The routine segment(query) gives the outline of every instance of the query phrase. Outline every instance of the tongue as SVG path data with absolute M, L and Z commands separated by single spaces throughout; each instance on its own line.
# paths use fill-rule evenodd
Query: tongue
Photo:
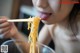
M 52 14 L 50 13 L 40 13 L 40 18 L 43 20 L 49 19 L 47 18 Z

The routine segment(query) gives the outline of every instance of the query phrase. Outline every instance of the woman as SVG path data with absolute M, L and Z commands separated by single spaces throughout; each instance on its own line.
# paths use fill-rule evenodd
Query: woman
M 38 41 L 44 44 L 48 44 L 52 38 L 53 42 L 54 40 L 55 46 L 55 52 L 58 53 L 80 53 L 80 31 L 79 33 L 80 29 L 80 24 L 79 26 L 80 21 L 80 17 L 78 17 L 78 13 L 80 10 L 79 11 L 80 7 L 80 4 L 72 3 L 71 2 L 80 2 L 80 0 L 75 0 L 77 1 L 71 0 L 32 0 L 33 2 L 34 7 L 38 10 L 40 18 L 42 19 L 42 21 L 45 25 L 42 29 L 39 35 L 39 39 Z M 19 33 L 19 32 L 16 28 L 14 24 L 12 23 L 7 22 L 7 19 L 3 17 L 3 18 L 0 19 L 0 28 L 2 31 L 0 33 L 3 33 L 4 35 L 4 37 L 9 38 L 11 37 L 15 39 L 16 40 L 25 40 L 21 33 Z M 27 50 L 27 53 L 28 51 L 27 49 L 28 49 L 29 44 L 26 42 L 26 44 L 24 43 L 19 44 L 23 49 L 25 51 Z M 65 4 L 63 4 L 63 2 L 69 2 L 71 3 Z

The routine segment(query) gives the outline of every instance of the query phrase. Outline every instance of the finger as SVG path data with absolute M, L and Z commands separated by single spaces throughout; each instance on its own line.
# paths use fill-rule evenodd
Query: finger
M 5 28 L 0 29 L 0 31 L 1 29 L 0 34 L 6 33 L 4 32 L 10 31 L 11 27 L 10 29 L 10 26 Z
M 0 24 L 0 28 L 8 27 L 10 24 L 11 23 L 6 22 L 2 24 Z
M 6 22 L 8 18 L 3 16 L 1 16 L 0 19 L 0 23 Z
M 6 19 L 0 19 L 0 24 L 6 22 L 8 20 Z
M 10 35 L 10 31 L 6 31 L 6 32 L 2 34 L 4 34 L 4 38 L 10 38 L 11 36 Z

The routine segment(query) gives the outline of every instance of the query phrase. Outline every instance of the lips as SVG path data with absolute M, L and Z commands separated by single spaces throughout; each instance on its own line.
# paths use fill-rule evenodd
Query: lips
M 47 20 L 49 17 L 49 15 L 50 17 L 52 13 L 40 12 L 39 15 L 42 20 Z

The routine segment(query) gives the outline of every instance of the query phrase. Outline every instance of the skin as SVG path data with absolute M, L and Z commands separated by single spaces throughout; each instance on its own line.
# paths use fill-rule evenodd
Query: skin
M 39 42 L 46 44 L 48 44 L 50 42 L 51 38 L 52 38 L 55 44 L 55 50 L 56 48 L 55 52 L 58 53 L 80 53 L 80 49 L 79 51 L 80 48 L 79 45 L 80 47 L 80 41 L 79 43 L 80 38 L 80 34 L 79 34 L 75 37 L 77 37 L 77 40 L 74 36 L 70 36 L 72 35 L 72 31 L 68 28 L 67 29 L 68 21 L 68 16 L 72 9 L 74 5 L 75 4 L 62 4 L 58 3 L 61 1 L 64 2 L 64 0 L 37 0 L 33 0 L 33 3 L 37 10 L 40 11 L 44 12 L 53 13 L 50 17 L 49 16 L 47 20 L 42 20 L 43 23 L 45 23 L 45 25 L 42 29 L 39 35 Z M 68 0 L 69 2 L 72 2 L 72 0 Z M 67 0 L 65 0 L 66 2 Z M 79 24 L 78 26 L 80 26 Z
M 42 20 L 43 24 L 44 22 L 45 24 L 40 33 L 39 32 L 39 36 L 38 41 L 42 43 L 47 45 L 50 41 L 52 39 L 54 41 L 55 45 L 55 50 L 56 48 L 55 52 L 58 53 L 80 53 L 80 49 L 79 51 L 80 47 L 78 46 L 80 46 L 80 42 L 78 41 L 79 39 L 80 41 L 80 33 L 76 36 L 77 38 L 78 40 L 76 40 L 76 38 L 71 38 L 74 36 L 71 36 L 72 34 L 71 30 L 68 28 L 67 27 L 68 21 L 67 23 L 68 19 L 68 16 L 72 9 L 74 5 L 75 4 L 60 4 L 59 2 L 63 1 L 61 2 L 65 1 L 63 0 L 32 0 L 33 2 L 34 7 L 39 11 L 51 13 L 53 14 L 47 18 L 49 19 L 45 20 Z M 24 53 L 26 53 L 30 50 L 28 50 L 29 45 L 26 40 L 27 39 L 23 36 L 24 35 L 20 33 L 15 26 L 14 23 L 10 23 L 6 21 L 9 20 L 5 17 L 1 17 L 3 18 L 0 18 L 0 29 L 3 31 L 0 33 L 4 34 L 4 38 L 11 38 L 11 37 L 16 40 L 22 40 L 27 42 L 25 43 L 24 41 L 23 43 L 15 42 L 19 45 L 21 45 L 19 46 L 23 49 Z M 67 1 L 71 2 L 74 0 L 69 0 Z M 80 27 L 80 25 L 77 26 Z M 65 0 L 66 1 L 68 0 Z M 79 22 L 78 23 L 79 25 Z

